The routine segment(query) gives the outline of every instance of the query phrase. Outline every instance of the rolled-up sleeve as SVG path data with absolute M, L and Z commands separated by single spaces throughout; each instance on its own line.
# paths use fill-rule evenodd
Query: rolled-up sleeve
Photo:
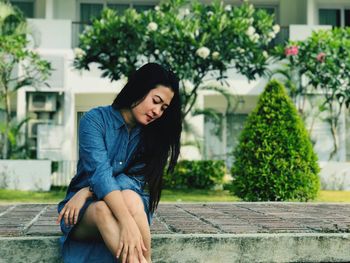
M 85 171 L 89 176 L 89 184 L 91 189 L 99 200 L 103 199 L 107 194 L 115 190 L 122 190 L 113 176 L 113 168 L 111 164 L 111 161 L 108 156 L 104 136 L 106 127 L 105 126 L 101 114 L 97 111 L 91 111 L 83 115 L 80 121 L 79 132 L 79 152 L 83 167 Z

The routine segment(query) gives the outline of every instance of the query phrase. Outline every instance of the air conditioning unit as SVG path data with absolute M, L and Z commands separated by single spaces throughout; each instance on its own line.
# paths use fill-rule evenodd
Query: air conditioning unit
M 35 138 L 37 137 L 38 125 L 42 125 L 44 124 L 49 125 L 53 124 L 53 122 L 52 120 L 36 119 L 31 119 L 30 121 L 29 119 L 27 126 L 28 124 L 28 137 L 31 138 Z
M 56 111 L 57 99 L 57 95 L 58 94 L 54 93 L 34 92 L 33 93 L 29 93 L 28 108 L 29 111 L 36 112 L 51 112 Z

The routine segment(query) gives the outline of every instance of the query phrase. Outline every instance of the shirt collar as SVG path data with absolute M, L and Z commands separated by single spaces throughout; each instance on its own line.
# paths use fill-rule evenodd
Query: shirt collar
M 121 128 L 123 125 L 127 130 L 127 125 L 123 117 L 118 109 L 114 109 L 113 106 L 110 105 L 109 107 L 110 107 L 112 115 L 114 116 L 116 120 L 115 125 L 117 129 Z M 133 135 L 137 135 L 140 131 L 141 130 L 141 126 L 140 124 L 136 124 L 136 126 L 131 130 L 131 134 Z

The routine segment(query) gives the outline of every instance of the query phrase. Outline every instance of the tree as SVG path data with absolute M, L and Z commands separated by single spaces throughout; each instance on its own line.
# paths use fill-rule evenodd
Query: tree
M 170 0 L 159 5 L 153 10 L 138 13 L 133 9 L 129 9 L 119 16 L 112 10 L 107 9 L 101 14 L 101 18 L 93 21 L 92 26 L 86 28 L 80 38 L 80 46 L 76 51 L 75 66 L 79 69 L 89 69 L 90 63 L 98 63 L 104 77 L 109 77 L 112 81 L 128 75 L 145 62 L 150 61 L 158 62 L 174 70 L 181 80 L 181 86 L 185 86 L 186 81 L 192 83 L 191 87 L 182 89 L 183 113 L 183 119 L 192 112 L 200 89 L 205 87 L 204 82 L 209 79 L 209 72 L 211 77 L 224 83 L 228 69 L 234 68 L 250 80 L 262 75 L 267 71 L 268 50 L 269 44 L 279 30 L 279 25 L 274 25 L 273 17 L 262 10 L 256 11 L 253 6 L 246 2 L 239 7 L 224 6 L 222 2 L 216 1 L 212 4 L 205 5 L 195 1 L 188 2 L 183 0 Z
M 286 83 L 289 88 L 291 94 L 297 103 L 300 112 L 305 115 L 305 102 L 310 94 L 314 93 L 322 96 L 321 105 L 314 105 L 318 107 L 313 107 L 314 117 L 320 118 L 320 114 L 325 115 L 324 120 L 328 122 L 333 139 L 333 150 L 329 157 L 330 161 L 334 157 L 338 150 L 339 144 L 338 133 L 339 119 L 342 112 L 345 108 L 350 109 L 350 28 L 338 28 L 331 30 L 322 30 L 312 33 L 312 35 L 304 41 L 294 42 L 289 42 L 285 48 L 281 47 L 277 48 L 278 59 L 286 59 L 285 68 L 276 72 L 285 76 Z M 315 121 L 311 120 L 311 127 Z
M 2 113 L 0 127 L 1 147 L 0 158 L 3 159 L 22 157 L 24 148 L 17 144 L 17 140 L 22 126 L 27 120 L 16 120 L 11 111 L 11 97 L 15 95 L 18 90 L 25 86 L 36 86 L 42 83 L 49 75 L 51 69 L 49 63 L 41 59 L 37 53 L 26 48 L 28 42 L 26 38 L 27 31 L 25 18 L 19 10 L 4 2 L 0 2 L 0 112 Z
M 239 141 L 239 144 L 234 153 L 235 157 L 235 161 L 232 168 L 233 182 L 233 190 L 236 195 L 245 200 L 252 201 L 273 201 L 294 200 L 307 201 L 316 197 L 320 186 L 318 175 L 319 169 L 317 162 L 317 157 L 313 150 L 308 134 L 301 119 L 298 114 L 292 101 L 287 94 L 283 85 L 273 79 L 266 87 L 264 91 L 260 96 L 256 109 L 249 115 Z

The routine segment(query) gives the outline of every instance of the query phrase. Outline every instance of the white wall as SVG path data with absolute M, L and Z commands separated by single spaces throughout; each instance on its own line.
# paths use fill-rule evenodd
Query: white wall
M 74 21 L 78 21 L 79 20 L 76 16 L 76 11 L 77 1 L 73 0 L 54 0 L 54 17 L 57 19 L 65 19 Z
M 70 49 L 72 44 L 72 39 L 71 41 L 72 36 L 71 29 L 71 20 L 62 20 L 40 19 L 28 19 L 29 29 L 31 33 L 28 37 L 32 43 L 31 47 L 41 48 L 46 49 Z
M 307 0 L 292 0 L 294 1 L 286 0 L 280 0 L 280 23 L 282 26 L 286 26 L 290 24 L 306 24 L 306 19 L 307 5 L 306 1 L 309 1 Z

